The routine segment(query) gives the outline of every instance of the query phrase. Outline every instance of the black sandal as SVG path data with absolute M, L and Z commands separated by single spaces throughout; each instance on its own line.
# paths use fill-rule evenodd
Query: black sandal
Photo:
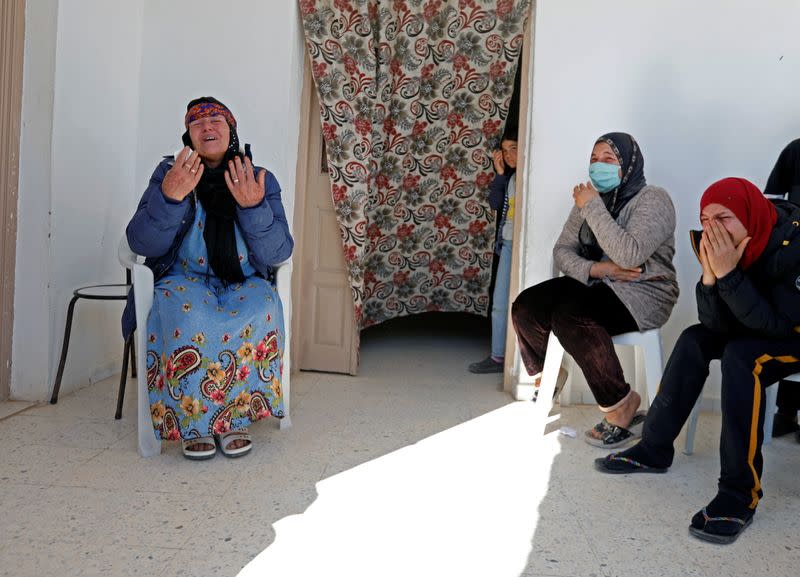
M 634 439 L 641 437 L 644 422 L 646 418 L 645 413 L 637 412 L 626 429 L 622 427 L 610 424 L 605 418 L 597 425 L 592 429 L 600 433 L 599 438 L 591 435 L 589 430 L 586 433 L 584 439 L 590 445 L 608 449 L 614 449 Z
M 692 518 L 692 523 L 689 527 L 690 534 L 702 540 L 718 544 L 729 544 L 735 541 L 738 537 L 752 522 L 753 516 L 745 519 L 741 519 L 736 517 L 709 517 L 705 507 Z M 698 526 L 702 522 L 702 526 Z
M 601 437 L 611 426 L 604 417 L 601 422 L 597 424 L 593 427 L 585 432 L 585 436 L 589 437 L 593 436 L 591 434 L 592 431 L 596 432 Z
M 631 458 L 620 456 L 616 453 L 602 458 L 595 459 L 594 463 L 596 469 L 602 472 L 610 474 L 654 473 L 661 474 L 668 472 L 668 468 L 651 467 Z

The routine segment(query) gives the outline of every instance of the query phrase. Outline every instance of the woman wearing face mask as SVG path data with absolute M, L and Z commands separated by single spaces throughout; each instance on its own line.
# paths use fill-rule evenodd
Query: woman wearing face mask
M 673 265 L 675 212 L 668 193 L 662 188 L 646 184 L 641 150 L 631 135 L 623 133 L 609 133 L 598 138 L 592 150 L 589 169 L 591 181 L 573 187 L 574 206 L 553 251 L 555 264 L 565 276 L 548 280 L 522 292 L 512 306 L 512 318 L 526 369 L 533 375 L 539 375 L 543 367 L 549 332 L 553 331 L 581 368 L 604 417 L 600 423 L 585 433 L 585 441 L 597 447 L 614 448 L 640 435 L 644 416 L 638 410 L 642 399 L 626 382 L 611 339 L 613 335 L 663 326 L 680 294 Z M 557 387 L 562 384 L 565 375 L 562 371 Z
M 630 449 L 595 461 L 596 468 L 607 473 L 664 473 L 672 463 L 674 452 L 673 444 L 703 389 L 712 359 L 721 359 L 722 425 L 720 441 L 720 472 L 717 495 L 691 519 L 690 532 L 698 538 L 717 543 L 731 543 L 751 522 L 762 493 L 761 485 L 764 406 L 764 388 L 799 370 L 800 328 L 800 207 L 781 200 L 769 202 L 752 183 L 740 178 L 727 178 L 710 185 L 701 198 L 702 235 L 698 250 L 703 275 L 696 288 L 699 323 L 682 332 L 666 365 L 658 393 L 647 416 L 641 442 Z

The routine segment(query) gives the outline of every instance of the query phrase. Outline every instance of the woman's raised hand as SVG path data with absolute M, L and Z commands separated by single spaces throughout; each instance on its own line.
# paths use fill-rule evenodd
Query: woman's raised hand
M 240 207 L 245 208 L 253 207 L 259 205 L 262 201 L 265 195 L 265 186 L 266 170 L 262 170 L 256 179 L 254 173 L 252 163 L 248 157 L 245 157 L 244 164 L 238 156 L 228 163 L 228 171 L 225 172 L 225 179 L 229 190 Z
M 699 246 L 699 258 L 702 269 L 702 283 L 706 286 L 713 286 L 716 282 L 716 277 L 709 262 L 708 251 L 706 242 L 706 234 L 702 234 Z
M 573 196 L 576 206 L 581 209 L 590 201 L 599 195 L 598 191 L 594 187 L 590 181 L 585 183 L 581 183 L 574 187 L 573 192 Z
M 708 265 L 716 279 L 722 278 L 733 270 L 741 259 L 745 249 L 752 237 L 745 237 L 738 246 L 734 245 L 732 236 L 719 221 L 713 219 L 705 226 L 701 241 L 701 249 L 705 240 L 705 252 Z
M 627 269 L 621 267 L 612 261 L 604 261 L 594 262 L 590 270 L 590 278 L 608 278 L 615 281 L 622 281 L 626 282 L 635 281 L 639 279 L 641 275 L 641 268 L 633 268 Z
M 500 150 L 496 150 L 492 153 L 493 163 L 496 174 L 503 175 L 505 171 L 505 163 L 503 157 L 503 152 Z
M 165 196 L 173 200 L 180 202 L 195 188 L 203 173 L 204 167 L 198 153 L 192 150 L 187 146 L 182 149 L 178 154 L 175 162 L 165 176 L 161 186 L 162 191 Z

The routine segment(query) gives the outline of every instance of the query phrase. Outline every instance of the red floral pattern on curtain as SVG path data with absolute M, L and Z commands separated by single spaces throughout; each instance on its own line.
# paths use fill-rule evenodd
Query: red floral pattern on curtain
M 483 315 L 487 313 L 495 218 L 487 203 L 487 189 L 493 177 L 491 152 L 499 143 L 512 94 L 529 2 L 525 0 L 299 0 L 307 44 L 318 94 L 334 205 L 340 227 L 359 328 L 363 328 L 396 317 L 428 311 L 463 311 Z

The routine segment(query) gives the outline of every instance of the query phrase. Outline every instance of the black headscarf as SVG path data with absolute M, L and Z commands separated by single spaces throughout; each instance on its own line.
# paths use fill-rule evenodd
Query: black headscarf
M 764 190 L 764 194 L 776 195 L 786 195 L 788 192 L 788 200 L 800 205 L 800 138 L 789 143 L 780 154 L 776 163 L 768 179 L 766 186 Z
M 595 144 L 605 142 L 610 146 L 620 163 L 622 172 L 621 184 L 616 188 L 600 195 L 608 211 L 615 220 L 624 207 L 646 184 L 643 156 L 635 139 L 627 133 L 615 132 L 605 134 L 596 140 Z M 589 260 L 598 261 L 602 258 L 603 251 L 588 223 L 584 220 L 579 231 L 580 255 Z
M 230 133 L 230 142 L 222 163 L 216 168 L 205 166 L 203 174 L 196 188 L 197 197 L 206 213 L 203 236 L 205 241 L 209 259 L 209 264 L 215 275 L 222 281 L 223 285 L 244 282 L 245 278 L 240 264 L 235 235 L 236 210 L 237 204 L 227 187 L 224 176 L 229 161 L 240 154 L 238 135 L 235 127 L 228 122 Z M 202 97 L 188 102 L 187 112 L 198 103 L 211 102 L 225 106 L 213 97 Z M 188 130 L 183 135 L 183 143 L 193 148 Z

